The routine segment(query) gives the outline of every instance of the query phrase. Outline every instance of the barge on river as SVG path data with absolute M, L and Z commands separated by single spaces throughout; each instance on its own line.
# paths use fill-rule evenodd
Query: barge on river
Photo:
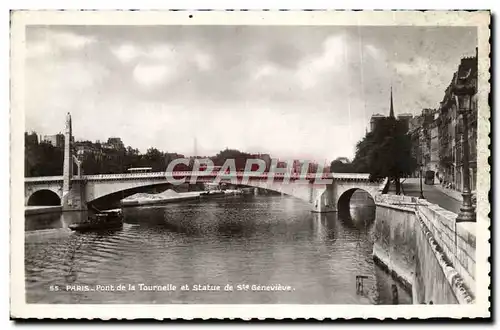
M 74 231 L 82 232 L 95 231 L 114 229 L 121 228 L 123 225 L 123 214 L 120 208 L 111 210 L 101 211 L 90 216 L 89 216 L 87 221 L 81 223 L 77 223 L 69 225 L 69 228 Z

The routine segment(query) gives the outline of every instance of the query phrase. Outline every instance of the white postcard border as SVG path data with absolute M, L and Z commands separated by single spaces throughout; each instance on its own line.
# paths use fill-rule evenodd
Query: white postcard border
M 16 11 L 11 14 L 11 157 L 11 201 L 11 244 L 10 273 L 11 289 L 11 316 L 15 318 L 95 318 L 106 319 L 113 318 L 124 319 L 147 318 L 164 319 L 271 318 L 275 319 L 290 318 L 312 318 L 316 319 L 331 318 L 419 318 L 442 317 L 453 318 L 490 316 L 489 307 L 490 265 L 487 260 L 490 255 L 490 227 L 488 193 L 490 189 L 491 169 L 488 163 L 490 138 L 490 108 L 488 103 L 490 71 L 490 29 L 490 14 L 486 11 L 468 12 L 456 11 L 285 11 L 101 11 Z M 385 26 L 393 25 L 420 26 L 478 26 L 479 95 L 478 104 L 478 141 L 476 251 L 477 256 L 476 271 L 476 303 L 471 305 L 396 305 L 372 306 L 350 305 L 248 305 L 211 305 L 84 304 L 73 305 L 57 304 L 25 304 L 24 252 L 24 66 L 25 26 L 30 25 L 183 25 L 362 25 Z

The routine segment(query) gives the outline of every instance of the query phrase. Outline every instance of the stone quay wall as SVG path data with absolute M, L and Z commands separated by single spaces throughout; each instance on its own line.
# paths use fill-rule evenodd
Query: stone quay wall
M 374 259 L 410 290 L 415 304 L 468 304 L 474 302 L 475 286 L 475 223 L 456 223 L 455 219 L 457 215 L 429 202 L 414 197 L 383 194 L 375 197 L 377 208 L 374 236 L 375 240 L 373 251 Z

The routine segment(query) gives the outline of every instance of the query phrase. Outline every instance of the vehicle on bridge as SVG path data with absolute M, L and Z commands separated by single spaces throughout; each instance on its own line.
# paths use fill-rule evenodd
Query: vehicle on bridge
M 130 173 L 147 173 L 152 172 L 152 168 L 150 167 L 139 167 L 135 168 L 129 168 L 128 171 Z

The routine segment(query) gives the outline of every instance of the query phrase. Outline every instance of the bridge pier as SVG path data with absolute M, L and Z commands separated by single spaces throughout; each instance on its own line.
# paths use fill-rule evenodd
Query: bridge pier
M 83 211 L 87 210 L 85 190 L 86 188 L 86 182 L 83 180 L 72 180 L 71 190 L 63 194 L 62 199 L 62 211 Z
M 337 212 L 337 208 L 335 204 L 333 203 L 329 203 L 325 197 L 321 196 L 314 202 L 312 212 L 315 213 L 322 213 Z
M 317 213 L 324 213 L 337 212 L 337 208 L 333 206 L 329 205 L 317 205 L 319 206 L 314 206 L 312 211 L 310 212 Z
M 313 207 L 312 212 L 316 213 L 320 213 L 337 212 L 336 202 L 332 199 L 332 189 L 331 185 L 324 188 L 318 189 L 313 187 L 311 192 L 312 196 L 317 196 L 313 198 L 313 203 L 312 201 Z

